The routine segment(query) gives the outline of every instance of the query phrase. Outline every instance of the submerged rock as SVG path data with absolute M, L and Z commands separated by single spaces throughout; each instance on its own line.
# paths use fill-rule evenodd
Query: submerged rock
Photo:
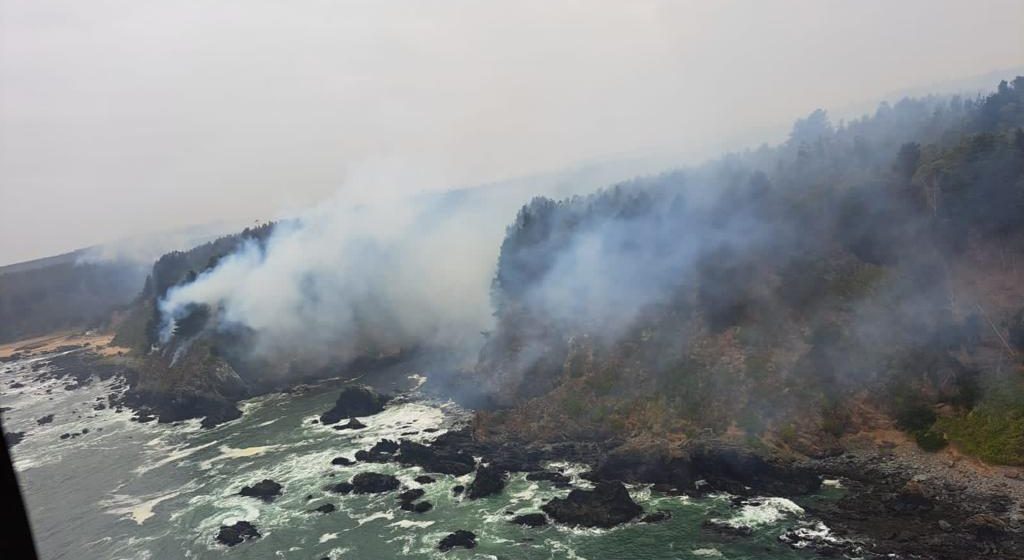
M 222 544 L 229 546 L 234 546 L 250 539 L 260 538 L 261 536 L 257 529 L 252 524 L 247 521 L 240 521 L 230 526 L 222 525 L 216 538 L 216 540 Z
M 42 425 L 51 423 L 54 419 L 54 414 L 50 414 L 42 417 L 36 420 L 36 421 L 38 425 Z
M 400 482 L 395 476 L 370 472 L 364 472 L 355 475 L 351 481 L 354 493 L 378 493 L 392 491 L 398 489 Z
M 400 509 L 416 513 L 424 513 L 431 510 L 433 507 L 432 503 L 428 501 L 422 501 L 417 503 L 408 502 L 404 502 L 400 505 Z
M 526 480 L 533 481 L 548 481 L 558 488 L 562 488 L 570 486 L 571 479 L 567 476 L 561 473 L 546 471 L 528 473 L 526 476 Z
M 273 501 L 276 497 L 280 495 L 282 487 L 279 483 L 269 479 L 265 479 L 251 486 L 245 486 L 239 491 L 239 495 L 258 498 L 264 501 L 269 502 Z
M 412 489 L 405 491 L 398 495 L 398 500 L 401 502 L 412 502 L 422 497 L 425 493 L 425 491 L 421 489 Z
M 481 466 L 476 470 L 476 476 L 467 489 L 467 497 L 471 499 L 476 499 L 500 493 L 506 485 L 507 472 L 493 465 Z
M 347 387 L 342 390 L 335 404 L 331 409 L 320 416 L 321 424 L 336 424 L 344 418 L 363 417 L 377 414 L 383 410 L 387 399 L 366 386 L 358 385 Z
M 559 523 L 574 526 L 609 528 L 633 520 L 643 512 L 641 507 L 633 501 L 625 487 L 619 482 L 602 482 L 597 484 L 593 490 L 573 489 L 566 498 L 555 498 L 540 508 Z
M 547 517 L 542 513 L 531 513 L 515 516 L 512 520 L 513 523 L 530 527 L 538 527 L 547 525 L 548 523 Z
M 458 530 L 443 538 L 438 545 L 438 549 L 443 552 L 448 551 L 456 547 L 460 547 L 468 549 L 475 548 L 477 544 L 476 539 L 476 535 L 472 532 L 464 530 Z
M 753 529 L 745 525 L 734 525 L 722 520 L 716 519 L 707 519 L 700 524 L 703 529 L 709 530 L 725 536 L 734 536 L 747 537 L 753 535 Z
M 310 511 L 313 512 L 325 514 L 330 513 L 336 511 L 336 506 L 330 503 L 326 503 Z

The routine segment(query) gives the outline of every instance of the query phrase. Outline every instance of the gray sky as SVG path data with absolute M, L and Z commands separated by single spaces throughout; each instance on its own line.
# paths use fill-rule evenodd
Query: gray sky
M 906 89 L 944 83 L 1024 64 L 1024 1 L 946 1 L 554 2 L 208 1 L 0 0 L 0 264 L 29 259 L 137 234 L 221 220 L 247 222 L 292 212 L 341 190 L 352 197 L 479 183 L 607 159 L 670 155 L 685 163 L 776 136 L 779 126 L 818 107 L 846 108 Z

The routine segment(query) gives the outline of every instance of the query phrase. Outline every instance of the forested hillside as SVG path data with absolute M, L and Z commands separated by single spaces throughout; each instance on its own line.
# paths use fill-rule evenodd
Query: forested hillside
M 497 325 L 482 351 L 477 372 L 512 410 L 493 414 L 492 423 L 540 438 L 622 436 L 686 437 L 707 428 L 801 450 L 825 448 L 843 433 L 892 421 L 915 436 L 923 448 L 936 449 L 951 442 L 990 461 L 1024 464 L 1024 124 L 1024 78 L 1019 77 L 985 98 L 910 98 L 849 123 L 832 123 L 820 109 L 796 123 L 786 144 L 728 156 L 700 167 L 637 180 L 588 196 L 555 201 L 539 197 L 523 207 L 503 242 L 493 289 Z
M 141 293 L 137 293 L 130 310 L 116 331 L 115 344 L 146 352 L 157 340 L 160 321 L 157 303 L 173 286 L 190 282 L 204 271 L 215 267 L 220 259 L 233 252 L 246 241 L 262 242 L 269 236 L 275 226 L 272 222 L 251 228 L 247 228 L 236 234 L 224 236 L 186 251 L 174 251 L 163 255 L 154 264 L 143 285 Z
M 113 311 L 120 306 L 127 304 L 135 297 L 145 275 L 144 267 L 137 263 L 125 261 L 79 261 L 82 255 L 74 253 L 0 268 L 0 344 L 51 333 L 63 329 L 96 327 L 107 324 Z

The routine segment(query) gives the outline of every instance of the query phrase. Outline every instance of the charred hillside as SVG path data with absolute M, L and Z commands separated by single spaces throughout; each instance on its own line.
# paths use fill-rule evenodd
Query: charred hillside
M 507 410 L 486 415 L 484 425 L 534 438 L 606 437 L 687 439 L 708 428 L 720 435 L 751 438 L 800 451 L 822 451 L 844 433 L 892 422 L 915 436 L 922 447 L 935 450 L 951 441 L 989 461 L 1024 465 L 1024 377 L 1022 373 L 1024 298 L 1024 80 L 1019 77 L 983 99 L 925 98 L 881 106 L 873 116 L 833 126 L 821 110 L 796 123 L 785 145 L 729 156 L 698 168 L 632 181 L 589 196 L 556 201 L 538 197 L 522 208 L 504 240 L 492 291 L 497 323 L 481 352 L 477 371 Z

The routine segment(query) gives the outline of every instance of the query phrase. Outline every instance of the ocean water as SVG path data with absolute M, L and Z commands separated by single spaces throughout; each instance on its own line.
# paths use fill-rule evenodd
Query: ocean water
M 606 530 L 560 527 L 526 528 L 510 524 L 511 514 L 538 512 L 545 501 L 569 493 L 544 482 L 532 482 L 515 473 L 501 495 L 473 501 L 454 496 L 451 488 L 473 478 L 436 475 L 437 483 L 421 485 L 412 480 L 424 471 L 391 464 L 357 464 L 347 467 L 331 466 L 330 459 L 366 449 L 381 438 L 427 440 L 466 419 L 466 413 L 452 404 L 419 398 L 415 393 L 376 416 L 360 419 L 369 427 L 358 431 L 338 431 L 310 422 L 333 404 L 337 390 L 263 396 L 243 403 L 243 418 L 210 430 L 201 430 L 197 421 L 168 425 L 133 423 L 129 412 L 93 411 L 93 404 L 109 393 L 114 382 L 95 382 L 81 389 L 66 391 L 60 381 L 33 382 L 32 359 L 0 365 L 0 406 L 12 408 L 3 415 L 7 431 L 26 431 L 25 439 L 12 450 L 38 547 L 43 559 L 194 559 L 223 558 L 315 560 L 417 558 L 500 559 L 782 559 L 815 558 L 810 550 L 793 549 L 778 538 L 790 528 L 828 539 L 828 530 L 791 501 L 776 496 L 737 506 L 727 494 L 697 499 L 659 494 L 642 485 L 629 489 L 646 511 L 668 510 L 672 519 L 656 524 L 633 523 Z M 325 491 L 325 485 L 344 481 L 363 470 L 394 474 L 409 488 L 422 487 L 435 509 L 423 514 L 401 511 L 394 493 L 340 496 Z M 263 537 L 229 548 L 215 543 L 219 526 L 240 520 L 252 521 Z M 271 503 L 237 495 L 240 488 L 268 477 L 283 485 L 283 494 Z M 441 553 L 436 547 L 442 537 L 460 528 L 477 534 L 478 548 Z M 708 517 L 754 530 L 750 537 L 728 537 L 700 529 Z M 553 464 L 549 467 L 577 476 L 583 465 Z M 309 512 L 326 502 L 339 508 L 329 515 Z M 54 423 L 38 426 L 35 419 L 54 413 Z M 61 440 L 62 433 L 79 433 L 88 428 L 87 434 Z M 9 388 L 16 379 L 26 387 Z M 589 485 L 574 476 L 577 487 Z

